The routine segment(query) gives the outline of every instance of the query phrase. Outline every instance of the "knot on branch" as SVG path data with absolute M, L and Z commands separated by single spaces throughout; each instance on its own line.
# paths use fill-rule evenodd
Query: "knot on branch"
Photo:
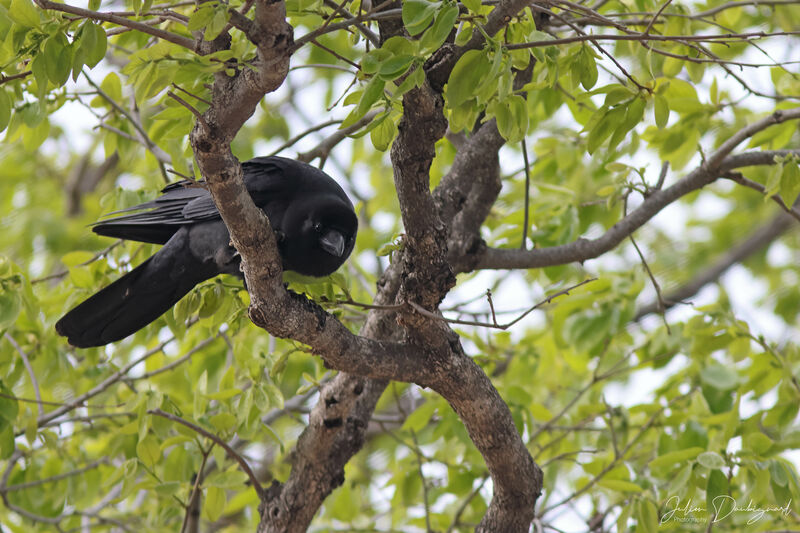
M 248 315 L 254 324 L 266 330 L 275 337 L 282 338 L 296 337 L 300 334 L 305 337 L 317 334 L 324 330 L 328 316 L 327 312 L 320 306 L 303 295 L 290 290 L 281 288 L 274 292 L 269 301 L 255 296 L 248 309 Z M 305 319 L 310 312 L 316 320 L 312 322 Z M 282 295 L 278 292 L 282 290 L 286 292 Z
M 434 52 L 424 65 L 424 69 L 429 83 L 434 91 L 441 93 L 458 58 L 458 47 L 450 43 L 445 43 L 439 49 Z
M 272 514 L 273 510 L 276 511 L 275 516 L 281 513 L 280 512 L 279 504 L 283 486 L 280 482 L 274 480 L 268 489 L 264 490 L 261 496 L 261 501 L 258 509 L 261 516 L 268 514 Z
M 231 42 L 231 38 L 229 32 L 221 32 L 215 39 L 208 41 L 201 38 L 196 39 L 194 51 L 199 55 L 209 55 L 213 53 L 230 48 Z
M 469 234 L 458 238 L 451 239 L 449 243 L 448 259 L 453 270 L 457 272 L 470 272 L 477 268 L 481 258 L 487 249 L 487 244 L 478 234 Z

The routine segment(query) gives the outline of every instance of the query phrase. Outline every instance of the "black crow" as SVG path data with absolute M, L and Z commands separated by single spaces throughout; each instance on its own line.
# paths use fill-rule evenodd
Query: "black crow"
M 146 326 L 172 307 L 198 283 L 223 273 L 240 276 L 240 258 L 230 242 L 230 236 L 206 188 L 191 181 L 185 180 L 167 186 L 155 200 L 119 212 L 135 212 L 96 223 L 92 230 L 99 235 L 164 245 L 160 250 L 133 270 L 78 305 L 56 323 L 56 330 L 74 346 L 82 348 L 103 345 L 120 340 Z M 353 248 L 357 230 L 357 218 L 352 204 L 340 186 L 324 172 L 307 164 L 280 157 L 260 157 L 242 163 L 245 185 L 255 204 L 265 212 L 276 235 L 284 269 L 310 276 L 321 277 L 332 273 L 347 259 Z

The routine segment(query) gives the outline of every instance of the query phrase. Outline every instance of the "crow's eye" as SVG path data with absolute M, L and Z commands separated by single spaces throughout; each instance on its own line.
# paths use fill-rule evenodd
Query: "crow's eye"
M 316 232 L 321 232 L 323 228 L 321 223 L 320 222 L 316 222 L 313 226 Z

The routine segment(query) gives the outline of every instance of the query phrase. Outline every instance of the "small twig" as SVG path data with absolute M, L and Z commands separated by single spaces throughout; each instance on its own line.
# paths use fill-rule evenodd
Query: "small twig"
M 607 421 L 611 438 L 613 450 L 615 455 L 615 459 L 619 459 L 620 455 L 619 446 L 617 437 L 613 422 L 613 410 L 610 404 L 606 400 L 605 396 L 602 396 L 602 401 L 606 409 Z
M 17 74 L 8 76 L 0 75 L 0 85 L 4 84 L 11 81 L 24 78 L 33 73 L 29 70 Z
M 345 57 L 328 47 L 320 43 L 318 40 L 315 39 L 310 42 L 325 51 L 329 53 L 338 59 L 349 64 L 358 70 L 360 70 L 360 65 Z
M 499 324 L 497 322 L 496 315 L 495 308 L 494 308 L 492 296 L 491 289 L 487 289 L 486 293 L 488 304 L 490 308 L 492 318 L 492 322 L 495 326 Z
M 183 356 L 162 367 L 135 377 L 126 377 L 122 381 L 131 382 L 149 378 L 169 371 L 180 365 L 190 359 L 195 353 L 204 348 L 216 339 L 219 335 L 207 338 L 196 345 Z
M 371 309 L 389 311 L 395 311 L 399 310 L 403 308 L 403 304 L 389 304 L 385 305 L 373 304 L 368 304 L 363 302 L 359 302 L 351 299 L 344 300 L 336 300 L 329 303 L 340 305 L 348 305 L 357 307 L 365 309 Z
M 333 148 L 349 135 L 359 130 L 375 118 L 381 111 L 376 110 L 372 110 L 354 124 L 346 128 L 340 129 L 334 132 L 315 147 L 308 151 L 297 154 L 297 159 L 303 162 L 308 163 L 316 158 L 320 158 L 320 167 L 324 163 Z
M 766 195 L 766 188 L 762 185 L 746 178 L 740 172 L 728 172 L 722 175 L 723 178 L 728 179 L 746 187 L 753 189 Z M 772 195 L 769 197 L 787 213 L 794 218 L 800 221 L 800 212 L 796 206 L 788 206 L 779 195 Z
M 189 176 L 181 173 L 173 169 L 167 169 L 166 171 L 171 174 L 173 174 L 185 180 L 191 181 L 197 183 L 197 181 L 193 176 Z M 198 187 L 202 184 L 198 183 Z
M 550 303 L 556 298 L 563 295 L 568 295 L 569 292 L 583 285 L 597 280 L 597 278 L 589 278 L 579 283 L 557 292 L 540 302 L 529 308 L 515 319 L 508 323 L 502 325 L 473 321 L 453 319 L 449 319 L 431 312 L 414 302 L 408 300 L 407 304 L 420 314 L 429 318 L 442 321 L 453 324 L 474 326 L 491 328 L 495 329 L 506 330 L 516 324 L 530 313 L 544 305 Z
M 296 39 L 291 49 L 291 53 L 293 53 L 305 44 L 309 42 L 314 42 L 320 35 L 348 27 L 359 23 L 370 18 L 374 14 L 378 13 L 386 7 L 392 4 L 396 0 L 385 0 L 385 1 L 366 12 L 360 15 L 336 24 L 330 24 L 326 27 L 319 28 L 308 33 Z
M 199 501 L 201 494 L 199 489 L 203 479 L 203 475 L 208 458 L 214 444 L 212 444 L 207 451 L 201 447 L 202 460 L 200 468 L 197 472 L 193 486 L 185 510 L 184 518 L 180 532 L 185 533 L 193 512 L 194 511 L 199 511 L 194 507 L 199 507 Z
M 160 409 L 153 409 L 146 412 L 149 414 L 162 417 L 185 426 L 210 440 L 224 449 L 230 457 L 237 461 L 242 469 L 248 477 L 260 498 L 265 497 L 265 492 L 258 480 L 255 474 L 242 456 L 223 440 L 221 438 L 198 425 L 188 421 L 178 416 L 164 411 Z
M 332 13 L 325 19 L 323 23 L 318 29 L 321 33 L 325 29 L 344 8 L 344 6 L 351 0 L 342 0 L 334 9 Z
M 651 89 L 639 83 L 614 56 L 602 47 L 597 40 L 591 38 L 587 40 L 598 49 L 603 54 L 609 58 L 620 71 L 627 78 L 641 91 L 651 92 Z M 575 25 L 563 17 L 553 12 L 534 5 L 530 7 L 535 10 L 544 11 L 550 15 L 561 21 L 575 31 L 579 35 L 587 36 L 586 32 L 582 31 L 579 27 Z
M 330 120 L 312 127 L 302 132 L 288 140 L 269 155 L 273 156 L 290 147 L 306 136 L 310 134 L 330 126 L 342 123 L 342 120 Z
M 119 412 L 115 413 L 98 413 L 86 416 L 79 416 L 68 418 L 46 423 L 39 427 L 54 427 L 59 426 L 65 423 L 74 423 L 78 422 L 87 423 L 91 425 L 100 419 L 109 419 L 123 417 L 134 417 L 139 416 L 135 413 L 131 412 Z
M 454 516 L 453 522 L 447 530 L 446 533 L 451 533 L 454 531 L 461 525 L 460 520 L 467 507 L 470 503 L 479 493 L 489 478 L 489 476 L 485 475 L 480 482 L 467 496 L 457 510 Z
M 140 136 L 140 141 L 155 157 L 160 163 L 170 163 L 170 156 L 154 143 L 150 138 L 139 121 L 127 110 L 124 108 L 109 95 L 96 83 L 91 78 L 85 69 L 81 72 L 89 84 L 97 91 L 98 95 L 108 102 L 111 107 L 129 120 Z
M 194 115 L 199 123 L 204 127 L 206 131 L 210 131 L 209 126 L 204 117 L 202 113 L 190 104 L 178 96 L 172 91 L 168 91 L 166 95 L 173 99 L 187 109 Z
M 561 453 L 550 458 L 540 463 L 543 469 L 547 466 L 555 462 L 559 461 L 564 460 L 572 456 L 583 454 L 592 454 L 604 452 L 607 450 L 591 449 L 581 449 L 579 450 L 569 451 Z M 576 457 L 573 462 L 577 463 L 578 459 Z M 579 432 L 583 428 L 578 428 Z
M 172 83 L 172 86 L 178 90 L 189 96 L 210 106 L 212 105 L 211 102 L 203 98 L 188 91 L 175 83 Z
M 417 458 L 418 472 L 421 480 L 423 491 L 423 498 L 425 513 L 426 533 L 432 533 L 430 518 L 429 488 L 422 469 L 423 464 L 426 458 L 419 446 L 419 444 L 416 433 L 412 428 L 409 432 L 412 439 L 413 445 L 412 450 Z M 409 414 L 403 406 L 401 399 L 397 392 L 396 383 L 392 383 L 392 387 L 395 403 L 400 413 L 404 419 L 407 419 Z M 385 429 L 383 423 L 379 421 L 378 423 L 387 434 L 394 436 L 391 432 Z M 397 439 L 401 442 L 403 440 Z
M 631 233 L 628 237 L 639 257 L 642 264 L 652 283 L 656 293 L 657 301 L 657 310 L 661 316 L 668 334 L 671 335 L 671 330 L 666 318 L 666 312 L 667 306 L 662 295 L 661 289 L 642 252 Z M 626 194 L 623 204 L 623 216 L 627 216 L 627 205 L 628 197 Z
M 776 32 L 760 32 L 754 32 L 715 34 L 685 35 L 654 35 L 632 34 L 619 35 L 615 34 L 586 34 L 554 39 L 502 45 L 506 50 L 513 50 L 540 47 L 556 46 L 564 44 L 599 40 L 608 41 L 640 41 L 644 42 L 651 41 L 676 42 L 691 41 L 691 42 L 736 43 L 746 42 L 750 39 L 760 39 L 772 37 L 799 36 L 800 31 Z
M 152 27 L 147 24 L 115 15 L 86 9 L 65 4 L 56 3 L 50 0 L 36 0 L 36 2 L 42 9 L 58 11 L 73 14 L 85 19 L 93 19 L 112 23 L 145 33 L 178 45 L 193 51 L 195 48 L 195 44 L 194 40 L 167 31 L 159 28 Z
M 109 125 L 105 123 L 99 123 L 92 129 L 104 129 L 121 137 L 125 139 L 129 140 L 133 142 L 139 142 L 139 139 L 132 135 L 119 129 Z
M 364 35 L 367 40 L 376 47 L 380 47 L 380 37 L 371 30 L 362 22 L 355 21 L 353 25 Z M 342 15 L 346 15 L 351 20 L 356 17 L 346 9 L 341 10 Z M 323 0 L 325 5 L 332 7 L 336 7 L 336 4 L 331 0 Z M 359 16 L 363 16 L 365 14 L 361 11 L 363 6 L 359 4 Z M 364 18 L 371 17 L 372 16 L 368 15 Z
M 76 476 L 88 471 L 96 468 L 101 465 L 109 464 L 108 458 L 103 458 L 78 469 L 48 477 L 31 481 L 3 487 L 1 492 L 10 492 L 22 490 L 39 486 L 45 484 L 54 482 L 71 477 Z
M 527 237 L 529 221 L 529 211 L 530 177 L 530 173 L 529 162 L 525 139 L 522 139 L 521 145 L 524 163 L 525 177 L 524 206 L 524 212 L 522 242 L 521 240 L 520 249 L 527 249 Z
M 657 182 L 653 189 L 656 190 L 661 190 L 665 181 L 668 172 L 669 166 L 669 161 L 665 161 L 662 166 L 662 168 Z
M 70 403 L 39 400 L 31 398 L 16 396 L 12 394 L 0 393 L 0 398 L 4 398 L 23 403 L 40 403 L 46 406 L 63 407 L 73 405 Z M 81 407 L 96 409 L 111 409 L 120 408 L 126 404 L 118 404 L 116 405 L 87 405 Z
M 658 18 L 673 0 L 666 0 L 666 1 L 655 14 L 646 28 L 644 32 L 645 35 L 648 35 L 655 23 Z
M 698 388 L 694 387 L 683 395 L 677 396 L 668 402 L 665 406 L 661 406 L 645 423 L 637 434 L 630 439 L 624 449 L 620 452 L 619 457 L 610 462 L 607 466 L 586 484 L 561 501 L 550 505 L 542 510 L 539 514 L 541 516 L 572 501 L 589 490 L 609 472 L 616 466 L 638 442 L 645 433 L 667 409 L 672 408 L 674 404 L 691 396 Z
M 716 14 L 722 11 L 744 6 L 770 6 L 792 4 L 796 4 L 797 0 L 745 0 L 741 1 L 737 0 L 728 2 L 689 16 L 691 18 L 705 18 Z
M 39 416 L 42 416 L 44 412 L 41 394 L 38 382 L 28 357 L 24 350 L 8 332 L 5 332 L 4 336 L 19 354 L 28 373 L 32 383 L 37 401 Z
M 124 242 L 122 239 L 118 239 L 116 242 L 97 253 L 90 259 L 78 265 L 79 266 L 85 266 L 95 261 L 108 254 L 112 250 Z M 31 284 L 39 283 L 53 279 L 59 279 L 70 273 L 67 269 L 47 276 L 31 280 Z
M 117 382 L 133 368 L 153 355 L 163 350 L 165 346 L 175 340 L 174 336 L 166 340 L 137 358 L 122 367 L 96 386 L 76 398 L 69 403 L 45 415 L 41 416 L 37 419 L 37 426 L 41 426 L 76 408 L 82 404 L 87 400 L 101 393 Z

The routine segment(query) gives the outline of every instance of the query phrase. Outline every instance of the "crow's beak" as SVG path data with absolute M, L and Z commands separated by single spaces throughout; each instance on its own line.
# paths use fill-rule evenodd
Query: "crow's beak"
M 323 249 L 327 252 L 336 257 L 340 257 L 343 255 L 345 248 L 345 240 L 343 235 L 337 230 L 329 229 L 318 239 Z

